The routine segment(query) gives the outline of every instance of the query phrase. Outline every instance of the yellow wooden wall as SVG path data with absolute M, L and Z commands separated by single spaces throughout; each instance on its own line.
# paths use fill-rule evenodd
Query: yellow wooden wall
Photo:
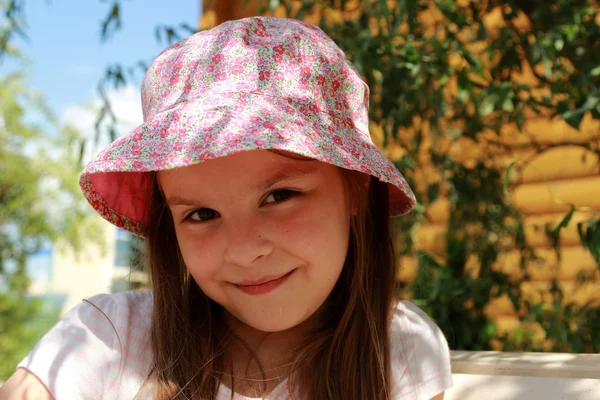
M 455 143 L 447 143 L 447 150 L 454 160 L 467 164 L 481 160 L 506 168 L 513 159 L 519 160 L 513 169 L 513 181 L 512 200 L 525 216 L 527 238 L 545 260 L 543 264 L 532 264 L 527 266 L 531 279 L 523 284 L 523 290 L 531 299 L 548 301 L 547 293 L 552 277 L 557 278 L 566 295 L 566 300 L 581 304 L 591 300 L 600 301 L 600 275 L 592 257 L 580 244 L 576 228 L 577 222 L 586 221 L 596 216 L 600 207 L 600 173 L 598 157 L 576 145 L 598 136 L 600 121 L 595 121 L 587 114 L 578 131 L 559 120 L 527 115 L 522 133 L 513 125 L 504 126 L 500 135 L 491 133 L 478 143 L 465 138 Z M 416 232 L 417 247 L 443 258 L 445 226 L 448 218 L 447 200 L 443 196 L 427 209 L 430 224 L 419 227 Z M 244 0 L 204 0 L 204 12 L 199 24 L 203 30 L 228 20 L 256 15 L 264 0 L 253 0 L 247 7 L 243 7 Z M 487 316 L 496 322 L 500 332 L 512 332 L 519 324 L 517 313 L 508 298 L 502 297 L 488 306 Z M 557 224 L 569 209 L 569 203 L 588 210 L 576 211 L 569 226 L 563 230 L 561 242 L 561 258 L 559 262 L 544 233 L 545 224 Z M 519 274 L 519 254 L 513 252 L 501 256 L 497 268 L 512 274 Z M 413 278 L 418 265 L 414 257 L 403 258 L 399 280 L 408 282 Z M 500 9 L 485 17 L 484 22 L 491 36 L 501 23 Z M 424 160 L 421 183 L 425 185 L 440 179 Z M 537 82 L 525 65 L 522 73 L 512 77 L 520 82 L 533 85 Z M 570 142 L 571 146 L 562 146 L 536 155 L 536 145 L 551 145 L 562 142 Z M 385 151 L 391 159 L 402 157 L 402 149 L 392 143 Z M 539 327 L 529 324 L 524 327 L 537 334 L 537 340 L 544 340 Z M 372 126 L 372 134 L 375 142 L 381 144 L 380 127 Z M 576 283 L 579 272 L 589 273 L 592 278 L 581 284 Z M 323 10 L 327 18 L 352 18 L 351 12 L 341 16 Z M 306 16 L 307 22 L 317 23 L 319 15 Z M 434 20 L 440 17 L 433 12 L 423 18 Z M 450 81 L 447 86 L 451 97 L 454 83 Z M 527 29 L 527 20 L 522 18 L 521 29 Z M 280 8 L 274 15 L 286 16 Z M 428 157 L 426 139 L 423 156 Z M 476 274 L 477 266 L 474 261 L 471 267 Z M 496 140 L 509 147 L 497 145 Z
M 527 268 L 531 278 L 522 287 L 525 294 L 532 300 L 543 300 L 549 304 L 548 290 L 552 279 L 556 277 L 565 294 L 565 300 L 581 305 L 590 300 L 596 300 L 600 306 L 600 273 L 590 253 L 580 245 L 576 224 L 598 216 L 600 208 L 600 165 L 597 156 L 573 145 L 550 150 L 532 158 L 513 179 L 516 186 L 512 192 L 512 201 L 523 212 L 528 242 L 536 249 L 536 254 L 545 260 L 543 264 L 530 263 Z M 580 130 L 576 131 L 561 120 L 532 119 L 525 123 L 525 131 L 533 133 L 546 143 L 565 141 L 576 142 L 588 139 L 600 131 L 600 121 L 594 121 L 587 115 Z M 444 246 L 445 224 L 448 219 L 448 201 L 442 197 L 427 209 L 431 224 L 418 228 L 415 242 L 418 248 L 431 252 L 443 258 L 445 251 Z M 517 313 L 506 295 L 491 303 L 487 310 L 488 317 L 496 322 L 500 332 L 512 332 L 519 324 Z M 569 203 L 584 209 L 575 213 L 568 227 L 561 234 L 560 262 L 544 232 L 546 224 L 558 224 L 570 208 Z M 516 276 L 520 275 L 519 254 L 515 251 L 501 256 L 497 265 L 498 269 Z M 475 144 L 469 143 L 459 146 L 450 151 L 456 153 L 456 159 L 466 162 L 485 156 Z M 496 165 L 506 168 L 512 158 L 525 159 L 536 152 L 533 146 L 527 146 L 518 154 L 509 156 L 504 154 L 499 155 L 493 160 Z M 399 279 L 403 281 L 410 281 L 416 272 L 417 263 L 413 256 L 402 260 L 403 266 Z M 511 144 L 525 143 L 525 135 L 515 129 L 504 132 L 502 139 Z M 538 335 L 539 340 L 543 340 L 540 327 L 531 324 L 524 326 Z M 578 283 L 577 278 L 581 272 L 591 277 L 583 283 Z M 473 259 L 472 270 L 477 271 L 477 262 Z

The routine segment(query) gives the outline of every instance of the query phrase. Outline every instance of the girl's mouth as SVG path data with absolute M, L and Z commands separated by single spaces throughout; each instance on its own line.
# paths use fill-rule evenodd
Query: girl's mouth
M 283 275 L 262 278 L 256 281 L 245 281 L 239 284 L 235 284 L 236 287 L 245 293 L 251 295 L 256 295 L 265 294 L 270 292 L 274 290 L 281 285 L 292 275 L 295 269 Z

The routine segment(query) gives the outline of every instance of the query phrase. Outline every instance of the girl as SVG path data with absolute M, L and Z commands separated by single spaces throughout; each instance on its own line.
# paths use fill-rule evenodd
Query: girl
M 373 144 L 368 133 L 368 88 L 339 49 L 320 29 L 295 20 L 259 17 L 228 22 L 190 37 L 164 51 L 152 64 L 142 84 L 143 124 L 105 149 L 86 168 L 79 183 L 90 204 L 111 223 L 144 237 L 152 290 L 95 296 L 72 310 L 40 341 L 0 392 L 2 398 L 71 399 L 337 399 L 440 399 L 452 384 L 448 348 L 444 335 L 424 313 L 410 303 L 393 300 L 395 265 L 388 220 L 411 211 L 416 201 L 404 178 Z

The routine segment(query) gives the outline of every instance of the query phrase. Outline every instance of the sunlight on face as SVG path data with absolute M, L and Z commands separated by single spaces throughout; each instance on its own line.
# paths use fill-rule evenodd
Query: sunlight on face
M 179 245 L 187 268 L 205 294 L 225 308 L 229 313 L 252 328 L 267 332 L 277 332 L 297 326 L 316 312 L 331 292 L 340 275 L 346 257 L 349 239 L 350 215 L 341 171 L 337 167 L 316 161 L 295 159 L 264 150 L 245 152 L 184 168 L 159 172 L 159 181 L 172 213 Z

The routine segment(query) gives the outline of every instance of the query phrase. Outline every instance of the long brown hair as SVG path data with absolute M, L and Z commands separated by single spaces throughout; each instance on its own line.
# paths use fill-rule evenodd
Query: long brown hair
M 318 326 L 304 345 L 295 354 L 291 376 L 288 382 L 291 392 L 301 394 L 302 399 L 391 400 L 391 388 L 389 326 L 391 318 L 396 267 L 389 226 L 388 186 L 373 177 L 367 186 L 365 176 L 357 172 L 342 170 L 347 193 L 357 213 L 352 217 L 348 253 L 340 278 L 320 311 L 327 318 L 319 318 Z M 154 305 L 151 343 L 154 357 L 149 381 L 155 385 L 155 399 L 214 399 L 221 379 L 227 367 L 224 361 L 225 349 L 235 338 L 229 333 L 221 316 L 221 307 L 205 295 L 188 272 L 178 247 L 172 218 L 156 179 L 155 179 L 146 233 L 146 260 L 151 278 Z

